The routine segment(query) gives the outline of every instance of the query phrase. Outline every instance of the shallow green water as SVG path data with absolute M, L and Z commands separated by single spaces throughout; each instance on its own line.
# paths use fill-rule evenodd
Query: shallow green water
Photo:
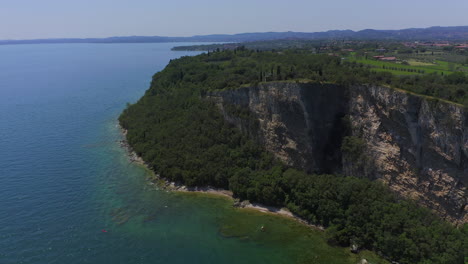
M 169 49 L 176 44 L 80 44 L 0 46 L 0 263 L 188 263 L 356 263 L 356 257 L 349 254 L 345 249 L 327 247 L 322 238 L 322 234 L 290 220 L 257 212 L 235 209 L 227 199 L 200 194 L 172 193 L 157 189 L 146 180 L 149 172 L 140 166 L 131 163 L 117 141 L 122 139 L 116 120 L 126 103 L 136 101 L 148 87 L 152 74 L 165 66 L 170 59 L 185 55 L 194 55 L 194 52 L 173 52 Z M 265 233 L 259 230 L 263 224 L 266 228 Z

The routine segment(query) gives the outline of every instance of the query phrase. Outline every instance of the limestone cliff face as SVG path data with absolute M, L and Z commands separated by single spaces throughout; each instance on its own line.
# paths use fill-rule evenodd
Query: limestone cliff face
M 404 196 L 414 199 L 455 223 L 468 222 L 467 207 L 468 202 L 466 185 L 468 181 L 468 113 L 462 107 L 452 104 L 424 98 L 386 87 L 364 86 L 343 87 L 329 84 L 314 84 L 286 82 L 274 82 L 233 90 L 211 92 L 206 98 L 216 103 L 224 115 L 225 119 L 256 140 L 285 163 L 294 167 L 317 173 L 338 173 L 381 180 L 388 184 L 391 189 Z M 341 144 L 343 137 L 349 135 L 362 138 L 365 143 L 366 163 L 356 166 L 346 154 L 341 153 Z
M 341 131 L 342 124 L 341 119 L 345 113 L 346 107 L 343 103 L 345 99 L 345 89 L 339 86 L 327 85 L 323 86 L 315 84 L 299 84 L 287 82 L 280 82 L 271 84 L 262 84 L 258 86 L 211 93 L 207 96 L 217 104 L 222 111 L 226 120 L 235 125 L 245 133 L 249 134 L 267 149 L 287 164 L 291 166 L 304 169 L 309 172 L 326 172 L 338 168 L 335 163 L 340 163 L 339 143 L 336 139 Z M 251 114 L 250 118 L 254 118 L 258 123 L 254 129 L 251 120 L 238 117 L 236 107 L 240 109 L 249 109 Z
M 367 144 L 367 156 L 371 158 L 370 168 L 365 171 L 367 177 L 380 179 L 387 183 L 392 189 L 398 193 L 416 200 L 439 213 L 453 222 L 467 222 L 467 193 L 466 186 L 468 179 L 468 113 L 461 107 L 454 104 L 428 99 L 385 87 L 365 86 L 354 86 L 349 89 L 349 115 L 352 125 L 352 134 L 363 138 Z

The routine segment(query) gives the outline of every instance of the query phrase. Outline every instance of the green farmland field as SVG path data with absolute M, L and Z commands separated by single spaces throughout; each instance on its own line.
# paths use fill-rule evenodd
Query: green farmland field
M 446 75 L 454 72 L 459 71 L 468 72 L 468 67 L 458 63 L 448 62 L 447 61 L 435 60 L 434 63 L 420 62 L 413 59 L 409 61 L 409 65 L 393 62 L 380 61 L 373 59 L 366 59 L 362 57 L 356 57 L 352 56 L 348 58 L 347 57 L 348 61 L 360 63 L 369 66 L 373 68 L 377 71 L 385 71 L 390 72 L 397 75 L 413 75 L 430 73 L 434 73 Z

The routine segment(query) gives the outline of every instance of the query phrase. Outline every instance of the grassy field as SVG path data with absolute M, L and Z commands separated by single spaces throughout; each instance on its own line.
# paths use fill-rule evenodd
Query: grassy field
M 444 74 L 444 75 L 452 73 L 455 70 L 451 70 L 450 63 L 442 61 L 438 61 L 434 64 L 426 63 L 422 62 L 412 61 L 412 65 L 405 65 L 400 63 L 380 61 L 372 59 L 350 57 L 348 60 L 360 63 L 371 66 L 377 71 L 387 71 L 397 75 L 411 75 L 431 73 Z M 464 67 L 467 71 L 468 71 L 468 68 Z M 460 64 L 456 66 L 461 66 Z
M 397 56 L 398 59 L 405 60 L 409 63 L 405 64 L 394 62 L 380 61 L 372 58 L 358 57 L 353 51 L 346 60 L 360 63 L 371 66 L 375 71 L 385 71 L 390 72 L 396 75 L 412 75 L 434 73 L 446 75 L 458 71 L 468 72 L 468 66 L 463 65 L 463 64 L 450 61 L 441 60 L 442 56 L 441 54 L 427 55 L 419 54 L 420 60 L 417 56 L 411 55 L 413 56 L 403 55 L 399 56 L 394 54 L 387 54 L 387 56 Z
M 432 62 L 437 60 L 442 61 L 451 62 L 456 64 L 460 64 L 465 63 L 466 65 L 467 60 L 467 56 L 462 54 L 457 54 L 449 53 L 441 51 L 435 51 L 431 52 L 429 51 L 424 53 L 418 52 L 420 53 L 406 54 L 400 54 L 396 55 L 399 59 L 404 60 L 414 60 L 431 63 Z
M 421 67 L 428 66 L 435 66 L 438 64 L 425 62 L 415 60 L 413 59 L 409 59 L 411 60 L 407 60 L 410 66 L 423 66 Z

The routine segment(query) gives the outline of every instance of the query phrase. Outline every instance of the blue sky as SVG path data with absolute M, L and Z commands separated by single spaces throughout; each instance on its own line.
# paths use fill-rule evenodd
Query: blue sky
M 424 0 L 331 0 L 323 1 L 307 0 L 239 0 L 233 1 L 195 0 L 169 0 L 165 1 L 155 0 L 0 0 L 0 39 L 22 39 L 68 37 L 99 37 L 135 35 L 186 36 L 206 34 L 278 31 L 292 31 L 311 32 L 335 29 L 348 29 L 357 30 L 369 28 L 380 29 L 397 29 L 413 27 L 468 25 L 468 0 L 448 0 L 444 1 Z

